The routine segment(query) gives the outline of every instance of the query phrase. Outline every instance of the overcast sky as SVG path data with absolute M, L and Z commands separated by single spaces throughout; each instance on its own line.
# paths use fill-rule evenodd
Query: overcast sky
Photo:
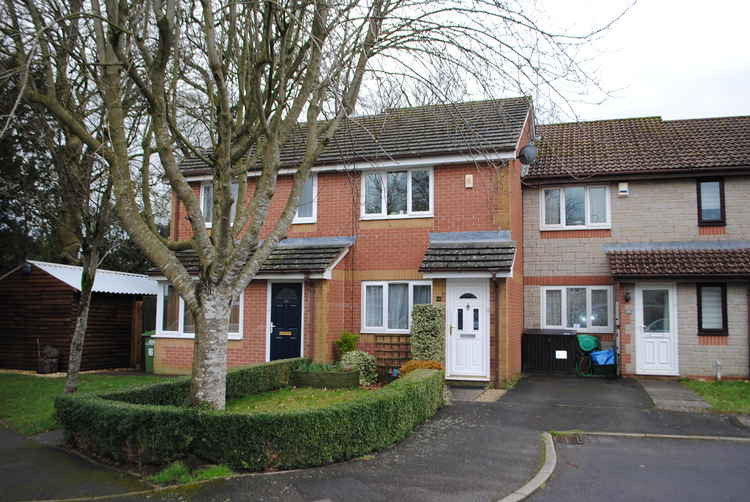
M 675 119 L 743 115 L 750 115 L 750 2 L 738 0 L 714 0 L 709 2 L 692 0 L 639 0 L 597 46 L 603 52 L 597 59 L 602 85 L 608 89 L 618 89 L 612 98 L 599 106 L 576 104 L 575 109 L 581 120 L 589 120 L 659 115 L 665 119 Z M 583 25 L 617 11 L 617 5 L 628 5 L 624 1 L 552 0 L 545 2 L 552 16 L 568 26 Z

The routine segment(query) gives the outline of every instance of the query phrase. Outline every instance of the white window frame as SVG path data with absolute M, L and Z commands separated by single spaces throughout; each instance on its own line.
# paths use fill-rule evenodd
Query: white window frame
M 386 170 L 370 171 L 364 171 L 361 175 L 361 191 L 360 195 L 361 217 L 362 220 L 402 219 L 409 218 L 424 218 L 433 217 L 435 201 L 434 194 L 434 169 L 431 167 L 421 167 L 417 168 L 395 168 Z M 407 211 L 405 214 L 393 215 L 387 215 L 387 174 L 390 172 L 401 172 L 403 171 L 407 172 Z M 429 176 L 429 211 L 411 211 L 412 203 L 412 178 L 411 173 L 415 171 L 427 171 Z M 383 189 L 381 192 L 381 213 L 365 213 L 365 203 L 366 181 L 367 176 L 376 174 L 380 176 Z
M 184 323 L 185 303 L 182 297 L 179 297 L 178 322 L 178 331 L 167 331 L 163 329 L 163 319 L 165 291 L 169 283 L 165 281 L 159 281 L 159 291 L 157 295 L 156 330 L 155 338 L 177 338 L 194 339 L 195 333 L 188 333 L 184 332 Z M 239 340 L 243 339 L 244 316 L 244 292 L 239 295 L 239 333 L 228 333 L 228 340 Z
M 200 188 L 200 206 L 201 212 L 203 212 L 204 204 L 204 193 L 207 186 L 209 186 L 213 189 L 213 181 L 207 181 L 201 183 Z M 230 215 L 230 222 L 233 222 L 236 214 L 236 205 L 238 201 L 234 201 Z M 205 220 L 206 228 L 212 228 L 212 219 L 210 220 Z M 239 185 L 239 183 L 234 183 L 233 181 L 232 185 Z M 238 188 L 238 195 L 239 193 L 239 186 Z M 204 216 L 205 219 L 205 213 Z
M 411 330 L 411 319 L 413 307 L 413 295 L 414 286 L 430 286 L 431 302 L 434 291 L 434 287 L 431 280 L 393 280 L 389 281 L 362 281 L 361 286 L 361 333 L 397 333 L 408 334 Z M 388 329 L 388 300 L 389 284 L 408 284 L 408 300 L 409 304 L 408 311 L 408 329 Z M 378 327 L 374 326 L 366 326 L 366 286 L 383 286 L 383 325 Z
M 542 187 L 539 192 L 540 216 L 540 230 L 547 231 L 573 230 L 582 229 L 611 229 L 611 197 L 609 185 L 597 184 L 591 185 L 571 185 Z M 585 206 L 584 210 L 585 214 L 585 225 L 565 225 L 566 216 L 565 211 L 565 188 L 572 188 L 581 186 L 585 187 Z M 590 190 L 593 188 L 605 188 L 606 192 L 606 221 L 602 223 L 591 223 L 590 218 Z M 560 190 L 560 224 L 546 224 L 545 211 L 545 191 L 550 190 Z
M 310 174 L 308 179 L 311 179 L 313 184 L 313 193 L 312 212 L 312 216 L 308 217 L 298 217 L 298 210 L 295 211 L 294 217 L 291 224 L 305 224 L 316 223 L 317 219 L 318 191 L 318 175 L 314 174 Z
M 540 307 L 541 327 L 544 329 L 573 329 L 579 332 L 588 333 L 614 333 L 614 311 L 613 290 L 613 286 L 603 285 L 584 286 L 582 285 L 566 285 L 564 286 L 546 286 L 540 287 Z M 567 288 L 581 288 L 586 289 L 586 305 L 588 321 L 589 326 L 585 328 L 571 328 L 567 326 Z M 592 311 L 591 294 L 592 290 L 607 290 L 607 295 L 608 315 L 607 326 L 591 326 L 591 315 Z M 561 291 L 561 325 L 548 325 L 546 317 L 547 312 L 546 303 L 546 293 L 551 290 Z

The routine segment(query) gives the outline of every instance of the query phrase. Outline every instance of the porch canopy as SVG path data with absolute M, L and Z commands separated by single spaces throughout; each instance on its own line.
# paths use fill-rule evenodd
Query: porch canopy
M 332 237 L 294 238 L 282 240 L 261 266 L 256 277 L 260 279 L 280 275 L 292 277 L 299 276 L 307 276 L 312 279 L 330 279 L 333 269 L 344 257 L 356 239 L 350 236 Z M 192 250 L 176 252 L 178 258 L 190 274 L 197 275 L 199 271 L 199 262 L 197 254 Z M 152 275 L 162 275 L 158 268 L 154 268 L 149 271 Z
M 619 279 L 671 278 L 680 279 L 722 278 L 733 279 L 750 279 L 750 241 L 690 241 L 688 242 L 636 243 L 611 244 L 603 246 L 608 258 L 612 276 Z
M 481 231 L 479 232 L 460 232 L 430 233 L 428 247 L 425 253 L 419 270 L 428 278 L 449 277 L 470 274 L 479 277 L 511 277 L 516 248 L 514 241 L 510 240 L 510 231 Z

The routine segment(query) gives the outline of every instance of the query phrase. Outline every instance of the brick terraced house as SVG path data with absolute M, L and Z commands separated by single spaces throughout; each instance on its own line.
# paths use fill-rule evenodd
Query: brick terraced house
M 540 157 L 524 178 L 524 287 L 526 328 L 570 328 L 599 336 L 606 341 L 618 341 L 623 374 L 685 376 L 714 376 L 718 360 L 723 377 L 747 377 L 749 373 L 748 340 L 748 312 L 750 268 L 750 117 L 663 121 L 656 117 L 538 126 Z
M 314 167 L 287 238 L 276 249 L 244 293 L 231 315 L 228 354 L 229 366 L 299 356 L 327 362 L 334 358 L 334 341 L 345 331 L 360 333 L 360 347 L 375 354 L 382 373 L 391 372 L 409 357 L 410 313 L 414 304 L 440 302 L 447 306 L 446 378 L 486 382 L 507 380 L 520 372 L 520 343 L 523 326 L 523 260 L 521 163 L 516 160 L 520 149 L 534 136 L 534 117 L 530 99 L 507 99 L 391 110 L 381 115 L 356 117 L 343 124 Z M 191 368 L 194 326 L 181 300 L 164 280 L 158 298 L 155 371 L 162 373 L 188 373 Z M 298 142 L 293 139 L 281 150 L 282 171 L 268 220 L 277 219 L 290 192 L 293 169 L 303 154 L 302 127 Z M 212 206 L 212 173 L 200 161 L 188 159 L 180 166 L 208 212 Z M 172 228 L 173 238 L 186 239 L 191 231 L 182 204 L 173 204 Z M 194 254 L 184 252 L 180 257 L 189 270 L 196 270 Z M 256 174 L 250 173 L 247 194 L 252 193 Z
M 446 305 L 446 378 L 454 380 L 500 383 L 521 373 L 521 336 L 524 329 L 570 329 L 599 336 L 605 343 L 618 344 L 623 374 L 712 376 L 718 360 L 724 377 L 748 376 L 748 311 L 750 264 L 750 117 L 665 121 L 657 117 L 537 126 L 529 99 L 515 98 L 392 110 L 380 115 L 352 118 L 343 125 L 316 164 L 288 236 L 267 260 L 231 314 L 228 355 L 230 367 L 299 355 L 326 362 L 334 359 L 334 342 L 344 330 L 360 333 L 360 347 L 376 355 L 382 375 L 391 372 L 409 357 L 410 313 L 414 304 L 436 302 Z M 162 283 L 157 303 L 156 372 L 190 372 L 194 328 L 181 300 L 155 270 Z M 295 166 L 305 146 L 294 139 L 280 152 L 283 166 L 269 220 L 277 218 L 288 195 Z M 211 172 L 198 160 L 188 159 L 180 166 L 208 213 L 212 205 Z M 172 238 L 185 239 L 191 231 L 182 205 L 173 203 Z M 534 138 L 540 150 L 537 163 L 524 167 L 518 159 L 520 150 Z M 189 270 L 195 270 L 195 256 L 184 252 L 180 257 Z M 249 194 L 258 175 L 249 174 Z

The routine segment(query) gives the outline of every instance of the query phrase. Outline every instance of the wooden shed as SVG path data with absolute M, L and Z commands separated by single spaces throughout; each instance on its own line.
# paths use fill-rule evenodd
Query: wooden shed
M 0 368 L 37 370 L 39 350 L 49 345 L 60 350 L 60 371 L 67 370 L 69 347 L 74 328 L 80 294 L 81 267 L 28 260 L 0 278 Z M 133 367 L 141 366 L 142 301 L 145 295 L 157 295 L 157 282 L 146 276 L 98 269 L 95 280 L 82 361 L 81 370 Z

